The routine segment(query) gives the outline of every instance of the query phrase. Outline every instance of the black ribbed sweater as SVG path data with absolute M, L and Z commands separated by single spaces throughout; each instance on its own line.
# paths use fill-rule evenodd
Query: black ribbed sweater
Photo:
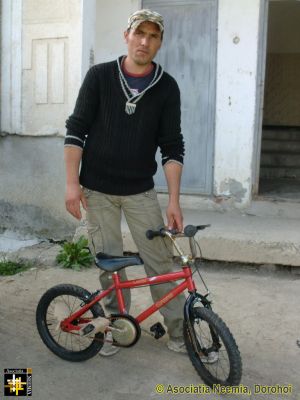
M 67 133 L 65 141 L 65 146 L 78 146 L 83 148 L 83 152 L 80 176 L 80 184 L 86 188 L 108 194 L 121 195 L 128 195 L 141 193 L 154 187 L 153 176 L 157 169 L 155 155 L 158 145 L 161 149 L 163 165 L 170 160 L 175 160 L 183 164 L 184 145 L 180 127 L 180 95 L 177 83 L 169 74 L 163 72 L 161 77 L 143 96 L 137 103 L 135 113 L 129 116 L 125 111 L 126 97 L 121 86 L 117 61 L 94 65 L 87 73 L 79 92 L 73 114 L 66 121 Z

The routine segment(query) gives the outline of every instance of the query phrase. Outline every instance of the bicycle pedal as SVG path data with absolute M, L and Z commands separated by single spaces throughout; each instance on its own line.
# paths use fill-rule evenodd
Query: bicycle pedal
M 80 333 L 81 333 L 82 336 L 85 336 L 89 334 L 95 330 L 95 326 L 91 324 L 89 324 L 85 326 Z
M 94 319 L 91 322 L 84 326 L 82 328 L 79 332 L 79 333 L 81 336 L 85 336 L 91 334 L 95 334 L 100 332 L 103 333 L 105 332 L 110 322 L 107 318 L 102 317 L 98 317 Z
M 159 339 L 163 336 L 164 336 L 166 332 L 164 328 L 160 322 L 158 322 L 156 323 L 150 327 L 150 331 L 153 335 L 155 339 Z

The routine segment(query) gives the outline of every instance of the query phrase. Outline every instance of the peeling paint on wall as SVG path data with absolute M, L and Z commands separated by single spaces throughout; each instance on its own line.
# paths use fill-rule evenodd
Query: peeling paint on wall
M 0 230 L 8 230 L 18 232 L 23 235 L 37 235 L 38 237 L 42 237 L 60 239 L 71 238 L 73 235 L 77 225 L 76 223 L 69 222 L 65 219 L 63 220 L 55 215 L 55 211 L 33 205 L 23 204 L 16 204 L 0 199 Z
M 240 202 L 242 202 L 247 192 L 247 189 L 243 187 L 242 183 L 237 181 L 233 179 L 225 179 L 227 180 L 221 182 L 220 187 L 220 193 L 225 196 L 230 197 L 234 197 L 235 201 Z
M 60 239 L 73 234 L 79 223 L 66 212 L 64 203 L 65 179 L 63 160 L 63 139 L 54 137 L 22 137 L 18 135 L 10 135 L 0 138 L 0 168 L 1 174 L 0 197 L 0 227 L 12 230 Z

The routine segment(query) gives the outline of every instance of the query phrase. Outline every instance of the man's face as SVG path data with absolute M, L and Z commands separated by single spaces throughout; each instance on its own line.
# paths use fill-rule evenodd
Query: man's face
M 124 34 L 128 49 L 128 56 L 135 64 L 140 65 L 146 65 L 151 63 L 157 52 L 161 46 L 162 40 L 161 33 L 159 28 L 156 23 L 150 22 L 143 22 L 134 30 L 126 31 Z

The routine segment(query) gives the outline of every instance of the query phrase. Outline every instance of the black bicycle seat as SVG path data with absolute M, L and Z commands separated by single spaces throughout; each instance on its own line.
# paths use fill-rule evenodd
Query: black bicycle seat
M 110 255 L 100 252 L 96 254 L 95 260 L 96 266 L 108 272 L 115 272 L 121 270 L 121 269 L 129 266 L 140 265 L 144 264 L 142 259 L 138 255 L 122 256 L 116 256 Z

